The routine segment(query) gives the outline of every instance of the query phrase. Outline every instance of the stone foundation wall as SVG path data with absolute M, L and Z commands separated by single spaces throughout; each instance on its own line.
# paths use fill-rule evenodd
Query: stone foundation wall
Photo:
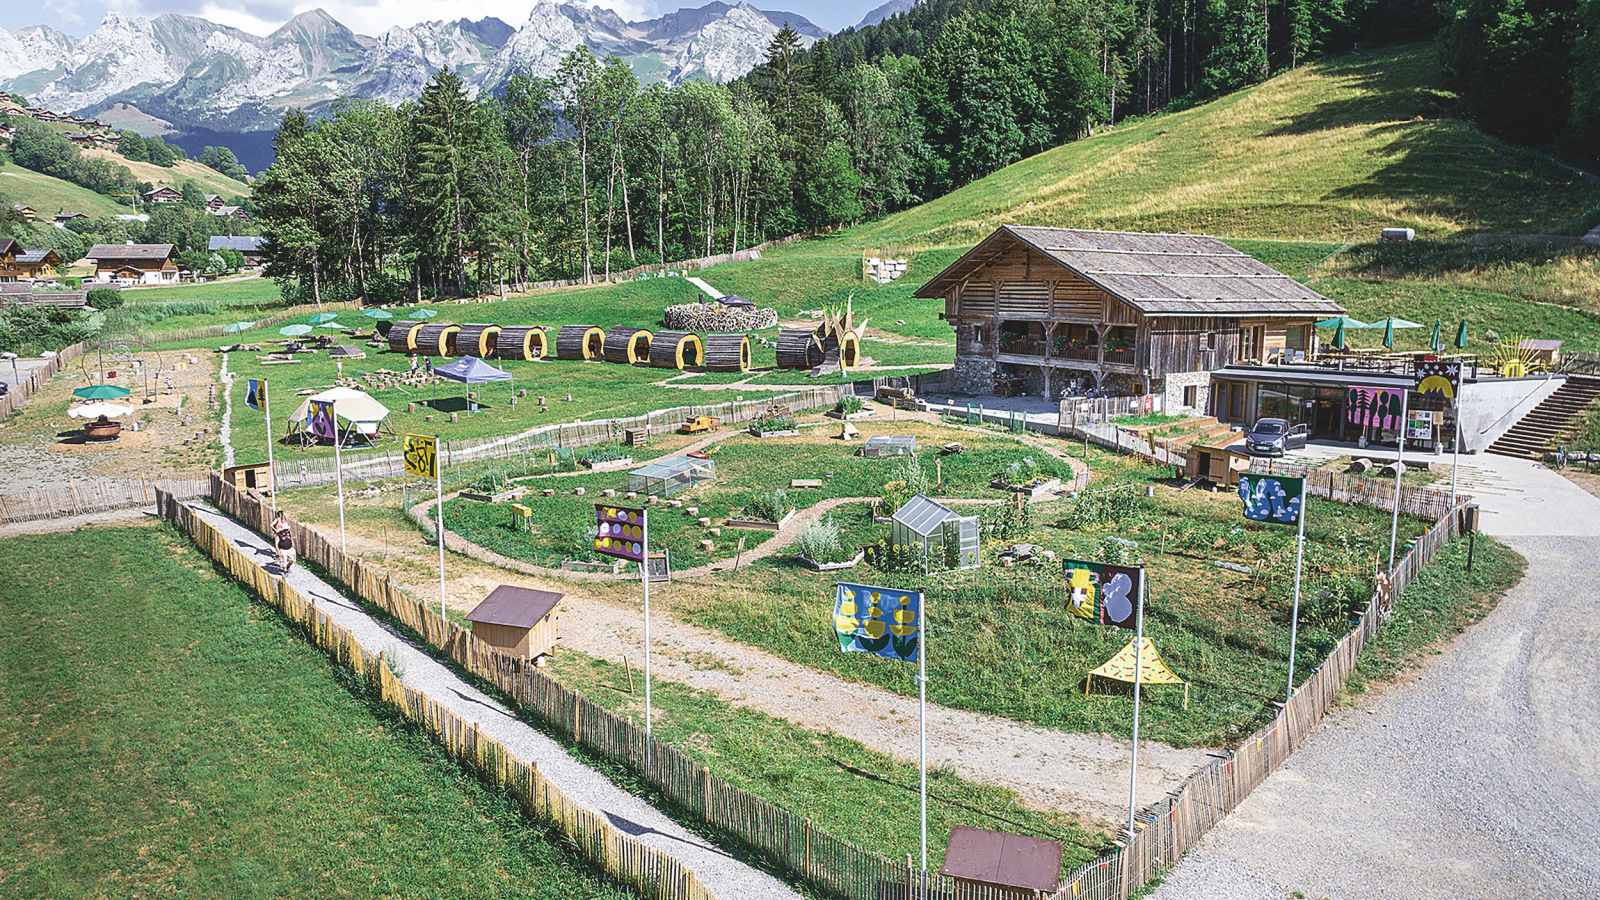
M 1210 407 L 1210 397 L 1211 373 L 1206 371 L 1170 374 L 1165 379 L 1165 409 L 1170 413 L 1180 410 L 1204 415 Z M 1184 388 L 1193 386 L 1197 388 L 1195 402 L 1191 405 L 1184 405 Z
M 954 365 L 955 388 L 957 392 L 978 395 L 988 395 L 993 393 L 996 362 L 991 358 L 975 356 L 957 356 Z

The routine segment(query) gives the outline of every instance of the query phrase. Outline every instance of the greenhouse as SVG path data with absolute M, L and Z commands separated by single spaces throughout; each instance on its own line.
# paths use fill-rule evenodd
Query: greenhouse
M 628 490 L 650 496 L 671 498 L 697 485 L 715 480 L 715 464 L 711 460 L 685 456 L 673 456 L 659 459 L 629 473 Z
M 979 518 L 959 516 L 947 507 L 918 494 L 899 509 L 892 518 L 892 542 L 897 552 L 910 552 L 920 559 L 924 573 L 955 568 L 964 569 L 976 568 L 980 565 L 979 546 Z
M 907 456 L 916 453 L 916 437 L 911 435 L 877 435 L 868 438 L 862 452 L 863 457 Z

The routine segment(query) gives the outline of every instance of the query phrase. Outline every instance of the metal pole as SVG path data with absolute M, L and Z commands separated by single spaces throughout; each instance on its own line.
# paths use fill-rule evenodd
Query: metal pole
M 270 394 L 267 379 L 261 379 L 259 383 L 262 403 L 266 425 L 268 443 L 269 469 L 269 481 L 272 489 L 271 494 L 271 507 L 275 516 L 277 510 L 276 503 L 276 492 L 277 476 L 274 459 L 270 409 Z
M 1134 703 L 1132 739 L 1132 748 L 1130 772 L 1128 827 L 1128 840 L 1130 848 L 1134 833 L 1136 780 L 1142 679 L 1142 650 L 1143 640 L 1142 633 L 1145 584 L 1145 566 L 1141 563 L 1139 567 L 1139 586 L 1136 619 Z
M 642 547 L 641 572 L 643 591 L 644 621 L 644 654 L 646 717 L 646 742 L 645 753 L 647 771 L 650 766 L 650 744 L 652 729 L 652 694 L 649 585 L 649 537 L 648 508 L 641 509 L 642 527 Z
M 439 593 L 441 608 L 441 625 L 446 623 L 446 593 L 444 567 L 444 550 L 445 546 L 443 521 L 444 503 L 442 492 L 442 467 L 438 452 L 440 441 L 439 435 L 435 435 L 434 454 L 434 466 L 436 478 L 436 532 L 439 566 Z
M 1303 553 L 1304 543 L 1304 527 L 1308 509 L 1309 493 L 1302 482 L 1301 506 L 1298 517 L 1297 550 L 1293 610 L 1291 626 L 1291 643 L 1287 681 L 1286 703 L 1292 700 L 1294 689 L 1294 677 L 1298 620 L 1298 613 L 1301 595 Z
M 1395 489 L 1391 528 L 1391 538 L 1389 556 L 1389 573 L 1392 581 L 1395 564 L 1397 530 L 1400 501 L 1406 422 L 1410 389 L 1409 386 L 1402 389 L 1403 395 L 1396 463 Z
M 1461 426 L 1459 414 L 1459 377 L 1452 406 L 1454 418 L 1453 429 L 1454 434 L 1452 468 L 1451 497 L 1451 508 L 1454 509 L 1457 503 L 1457 486 L 1459 467 L 1459 456 L 1461 440 Z
M 926 757 L 926 671 L 927 625 L 928 619 L 926 590 L 921 588 L 921 632 L 918 645 L 919 725 L 920 828 L 921 862 L 920 899 L 926 900 L 928 875 L 927 836 L 927 780 Z
M 342 441 L 337 422 L 337 413 L 332 411 L 336 464 L 336 477 L 338 488 L 339 518 L 340 522 L 341 554 L 346 551 L 344 502 L 344 496 L 342 484 L 342 462 L 341 447 Z

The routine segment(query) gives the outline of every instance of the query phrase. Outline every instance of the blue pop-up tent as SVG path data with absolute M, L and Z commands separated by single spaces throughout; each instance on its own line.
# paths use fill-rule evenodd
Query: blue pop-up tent
M 469 385 L 503 381 L 510 381 L 514 378 L 510 373 L 489 365 L 477 357 L 465 356 L 447 365 L 434 368 L 434 374 L 446 379 Z M 475 404 L 469 403 L 469 409 L 475 410 Z

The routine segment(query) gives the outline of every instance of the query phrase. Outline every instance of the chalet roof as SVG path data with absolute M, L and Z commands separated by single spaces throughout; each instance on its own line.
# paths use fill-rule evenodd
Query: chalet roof
M 165 260 L 173 255 L 174 244 L 97 244 L 90 249 L 85 257 L 102 263 L 112 260 L 147 260 L 154 261 Z
M 47 257 L 56 256 L 59 263 L 59 257 L 54 250 L 48 249 L 37 249 L 21 251 L 15 257 L 17 263 L 41 263 L 46 261 Z
M 260 236 L 211 236 L 208 242 L 208 250 L 213 251 L 221 249 L 227 249 L 242 252 L 261 252 L 264 248 L 265 237 Z
M 11 238 L 0 238 L 0 255 L 10 255 L 23 252 L 23 249 L 19 242 Z
M 530 629 L 555 608 L 564 594 L 505 585 L 499 585 L 465 617 L 472 622 Z
M 145 192 L 144 196 L 148 197 L 164 193 L 171 193 L 181 196 L 181 192 L 168 185 L 160 185 Z
M 1244 316 L 1326 315 L 1345 312 L 1339 304 L 1215 238 L 1201 235 L 1102 231 L 1029 226 L 1005 225 L 917 291 L 914 296 L 933 299 L 977 272 L 1012 241 L 1019 242 L 1148 316 L 1209 315 Z

